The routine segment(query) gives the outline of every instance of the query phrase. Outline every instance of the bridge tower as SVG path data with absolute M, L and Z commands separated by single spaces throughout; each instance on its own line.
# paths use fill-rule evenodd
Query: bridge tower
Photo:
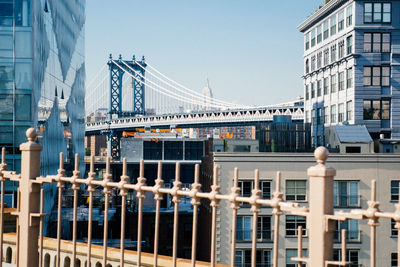
M 131 60 L 122 60 L 121 54 L 117 60 L 113 60 L 111 53 L 110 58 L 107 64 L 108 64 L 110 72 L 110 96 L 109 117 L 110 121 L 116 115 L 117 118 L 129 116 L 145 115 L 145 81 L 144 81 L 146 65 L 144 55 L 141 61 L 136 61 L 135 55 Z M 133 98 L 133 107 L 132 111 L 122 111 L 122 96 L 123 76 L 126 71 L 133 76 L 132 80 Z M 108 155 L 117 160 L 120 158 L 120 143 L 121 133 L 109 130 L 107 131 L 108 139 Z

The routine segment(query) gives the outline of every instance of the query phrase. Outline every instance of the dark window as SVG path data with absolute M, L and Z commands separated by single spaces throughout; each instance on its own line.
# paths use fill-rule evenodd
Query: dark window
M 391 267 L 397 267 L 398 265 L 398 258 L 397 253 L 391 253 Z
M 305 89 L 306 93 L 305 96 L 306 94 L 306 100 L 309 100 L 309 85 L 306 85 Z
M 352 36 L 348 36 L 346 40 L 347 50 L 347 55 L 348 55 L 352 54 L 353 46 L 353 38 Z
M 346 153 L 361 153 L 361 147 L 357 146 L 357 147 L 350 146 L 352 147 L 346 147 Z
M 359 202 L 359 193 L 358 195 L 359 182 L 357 181 L 334 181 L 334 206 L 337 207 L 359 207 L 360 203 Z
M 352 220 L 346 220 L 342 222 L 338 221 L 337 220 L 336 227 L 334 234 L 334 238 L 335 242 L 341 242 L 341 230 L 346 230 L 346 241 L 349 242 L 360 242 L 360 237 L 359 224 L 358 220 L 354 220 L 350 219 Z
M 338 90 L 340 91 L 344 90 L 345 86 L 344 88 L 344 72 L 340 72 L 339 75 L 339 83 Z
M 398 229 L 396 227 L 396 221 L 392 219 L 391 220 L 391 236 L 393 237 L 397 237 L 398 235 Z
M 203 155 L 203 142 L 199 141 L 186 141 L 185 144 L 185 159 L 188 160 L 201 160 L 201 159 Z
M 305 65 L 305 69 L 307 75 L 310 71 L 309 60 L 309 59 L 307 59 Z
M 330 78 L 326 77 L 324 79 L 324 95 L 327 95 L 329 92 L 329 79 Z
M 350 68 L 346 70 L 347 74 L 346 72 L 347 79 L 346 86 L 347 88 L 351 88 L 352 87 L 353 75 L 353 70 L 354 69 Z
M 298 216 L 286 215 L 286 224 L 285 222 L 286 230 L 286 236 L 297 236 L 298 234 L 298 227 L 301 226 L 302 226 L 302 235 L 305 236 L 306 234 L 306 219 L 303 217 Z
M 391 3 L 364 3 L 364 23 L 391 23 Z
M 164 159 L 167 160 L 183 160 L 183 142 L 181 141 L 164 141 Z
M 143 156 L 144 160 L 162 160 L 162 142 L 152 141 L 144 141 L 143 144 L 143 149 L 144 149 L 143 153 L 144 155 Z
M 363 111 L 363 119 L 366 120 L 390 120 L 390 100 L 364 100 L 363 105 L 364 106 Z
M 336 45 L 337 44 L 331 46 L 331 63 L 335 62 L 336 60 Z
M 346 266 L 353 267 L 357 267 L 361 266 L 359 264 L 358 258 L 359 251 L 357 250 L 352 249 L 348 249 L 346 254 L 346 261 L 350 261 L 351 263 L 352 264 Z M 333 260 L 336 261 L 341 261 L 341 249 L 334 249 L 333 252 Z
M 320 80 L 318 81 L 317 82 L 317 96 L 321 96 L 322 90 L 322 81 Z
M 305 37 L 305 50 L 308 50 L 310 47 L 310 33 L 307 33 Z
M 390 86 L 390 66 L 364 66 L 364 86 Z
M 311 83 L 311 98 L 315 98 L 315 83 Z
M 400 181 L 391 181 L 391 201 L 398 201 L 399 199 L 399 189 Z

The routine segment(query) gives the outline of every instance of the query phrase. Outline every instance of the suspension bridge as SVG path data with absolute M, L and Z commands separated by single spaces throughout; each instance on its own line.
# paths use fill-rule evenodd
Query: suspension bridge
M 124 60 L 120 55 L 118 59 L 113 59 L 110 54 L 109 61 L 105 64 L 88 84 L 86 88 L 85 107 L 86 116 L 89 117 L 100 109 L 107 110 L 107 119 L 86 123 L 85 135 L 93 135 L 106 134 L 110 143 L 111 156 L 118 159 L 120 139 L 124 131 L 134 131 L 139 128 L 147 127 L 161 129 L 167 129 L 172 127 L 181 128 L 192 128 L 255 125 L 271 122 L 276 115 L 290 115 L 294 121 L 302 121 L 304 112 L 302 99 L 282 104 L 255 107 L 233 103 L 214 98 L 210 93 L 193 90 L 168 77 L 147 62 L 144 57 L 137 61 L 134 55 L 131 60 Z

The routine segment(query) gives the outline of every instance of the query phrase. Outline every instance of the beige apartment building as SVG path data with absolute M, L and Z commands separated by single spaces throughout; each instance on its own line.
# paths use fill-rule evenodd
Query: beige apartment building
M 284 194 L 283 199 L 287 201 L 294 201 L 303 206 L 308 206 L 309 193 L 309 179 L 307 175 L 307 168 L 316 164 L 313 154 L 253 153 L 215 153 L 203 160 L 201 175 L 203 185 L 211 184 L 212 168 L 215 164 L 219 166 L 219 177 L 218 182 L 221 187 L 221 194 L 230 194 L 233 186 L 234 168 L 239 167 L 239 185 L 242 196 L 250 196 L 253 185 L 254 170 L 258 169 L 260 173 L 260 186 L 263 198 L 271 198 L 274 190 L 277 170 L 282 172 L 281 190 Z M 370 198 L 370 186 L 373 179 L 377 180 L 377 199 L 380 203 L 379 209 L 391 212 L 395 210 L 395 205 L 398 201 L 399 195 L 400 167 L 400 155 L 390 154 L 330 154 L 326 165 L 334 167 L 337 171 L 334 186 L 334 204 L 335 210 L 349 211 L 353 209 L 364 209 L 369 208 L 367 202 Z M 303 226 L 304 255 L 307 255 L 308 240 L 306 219 L 302 217 L 283 214 L 280 218 L 279 227 L 279 266 L 293 267 L 298 266 L 289 258 L 297 256 L 297 231 L 299 225 Z M 365 221 L 349 220 L 337 225 L 337 229 L 347 229 L 347 260 L 352 261 L 352 266 L 369 266 L 370 254 L 370 228 Z M 394 227 L 394 222 L 388 219 L 380 219 L 380 225 L 377 229 L 377 266 L 383 267 L 397 266 L 397 231 Z M 272 266 L 272 258 L 274 221 L 271 208 L 262 207 L 258 217 L 257 246 L 257 266 Z M 238 211 L 237 221 L 235 261 L 236 266 L 250 266 L 251 258 L 251 237 L 252 213 L 249 206 L 242 205 Z M 232 210 L 229 202 L 221 202 L 217 214 L 217 242 L 216 246 L 217 263 L 230 264 L 230 251 L 232 239 Z M 209 236 L 210 210 L 205 207 L 200 210 L 203 233 L 199 235 L 203 237 Z M 339 231 L 335 231 L 334 258 L 339 261 L 340 255 L 340 236 Z M 204 244 L 210 243 L 205 239 Z M 203 251 L 209 251 L 206 247 Z

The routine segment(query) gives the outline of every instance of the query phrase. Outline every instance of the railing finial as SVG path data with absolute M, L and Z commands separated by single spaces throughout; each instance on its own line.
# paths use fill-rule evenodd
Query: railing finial
M 325 163 L 329 155 L 329 153 L 328 149 L 322 146 L 321 146 L 317 148 L 316 148 L 314 152 L 314 156 L 317 161 L 318 164 L 325 165 Z
M 28 130 L 27 128 L 26 135 L 26 136 L 29 142 L 33 143 L 37 136 L 37 134 L 34 128 L 29 128 Z

